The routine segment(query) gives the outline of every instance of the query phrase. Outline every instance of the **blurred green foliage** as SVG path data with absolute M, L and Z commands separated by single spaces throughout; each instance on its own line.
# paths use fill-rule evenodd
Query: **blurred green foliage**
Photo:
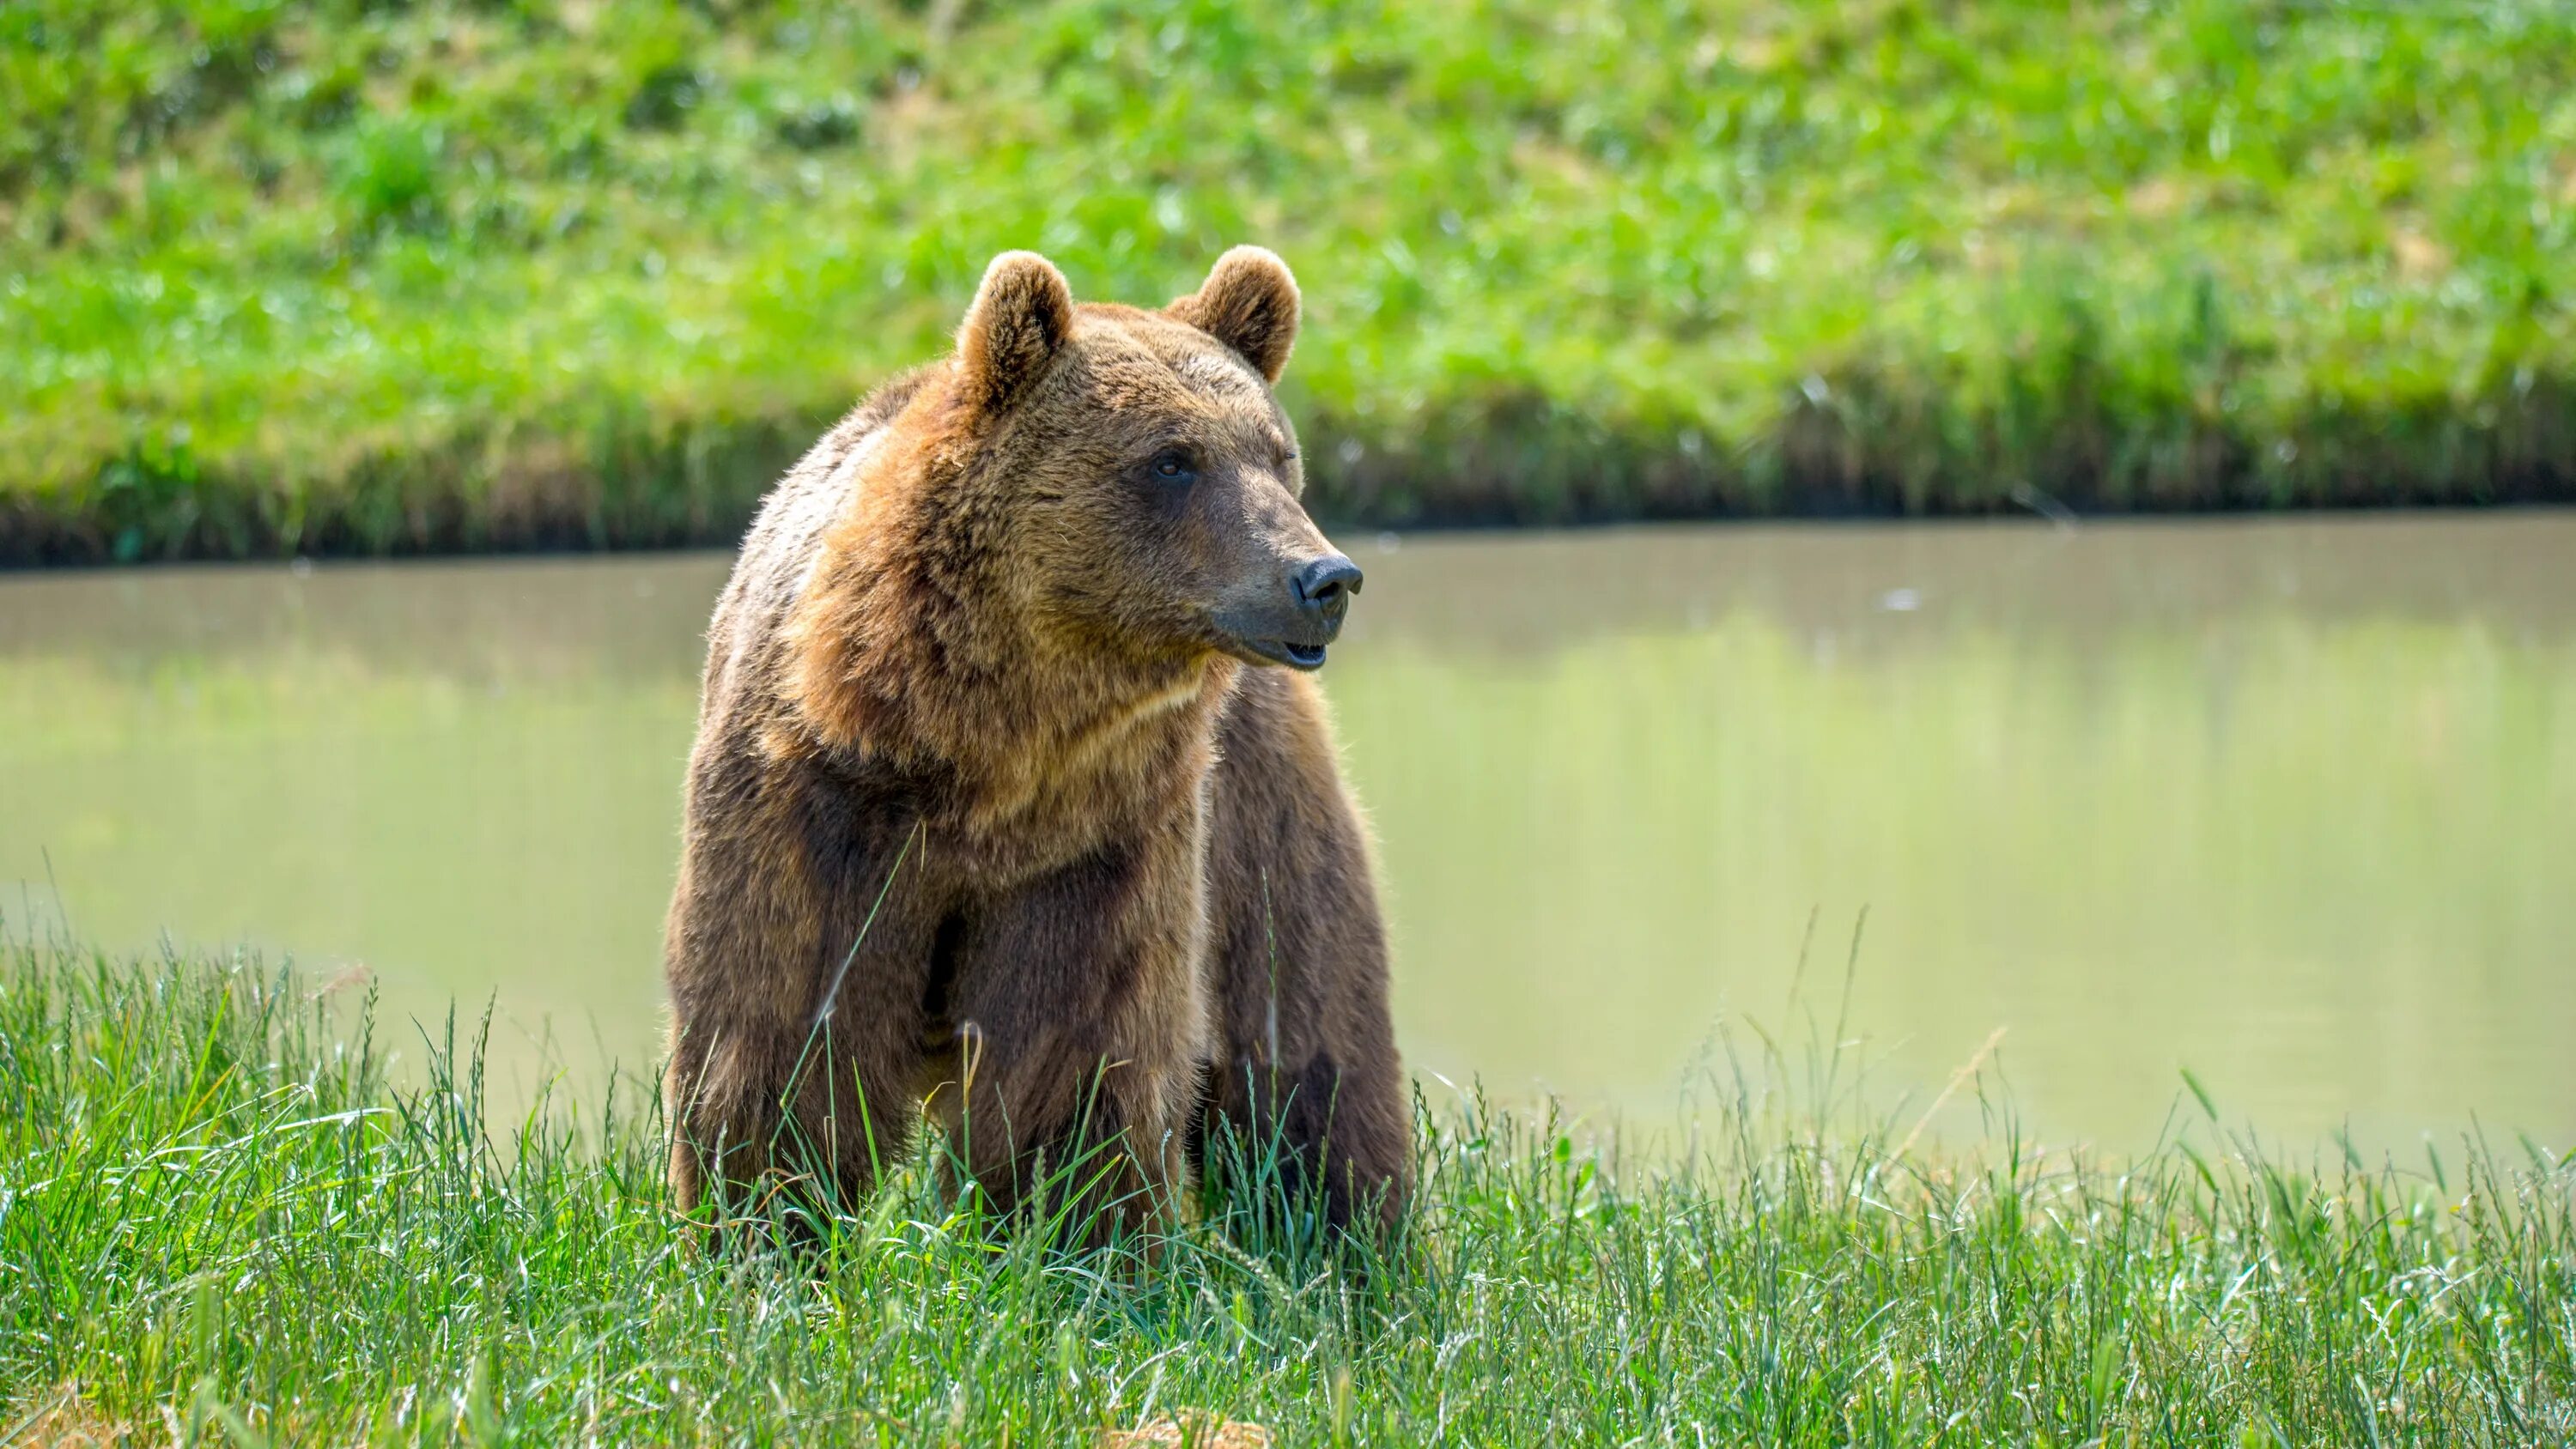
M 1338 521 L 1534 521 L 1695 513 L 2275 506 L 2576 497 L 2576 9 L 2562 3 L 1670 4 L 1504 0 L 847 5 L 816 0 L 484 0 L 480 3 L 14 0 L 0 26 L 0 561 L 724 540 L 784 462 L 877 377 L 938 350 L 991 252 L 1038 247 L 1089 297 L 1152 301 L 1185 291 L 1224 245 L 1258 239 L 1286 253 L 1308 292 L 1308 335 L 1290 372 L 1319 512 Z

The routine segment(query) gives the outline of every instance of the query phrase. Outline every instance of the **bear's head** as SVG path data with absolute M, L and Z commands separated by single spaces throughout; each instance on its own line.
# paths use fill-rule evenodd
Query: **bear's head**
M 852 508 L 831 533 L 800 619 L 805 706 L 831 737 L 862 738 L 889 713 L 938 703 L 923 692 L 1050 669 L 1056 696 L 1095 695 L 1104 710 L 1131 689 L 1171 689 L 1218 659 L 1312 670 L 1323 663 L 1362 576 L 1305 515 L 1295 434 L 1273 393 L 1298 328 L 1299 291 L 1281 259 L 1258 247 L 1237 247 L 1220 258 L 1199 289 L 1159 310 L 1074 302 L 1063 274 L 1034 252 L 1005 252 L 989 264 L 949 359 L 923 371 L 863 463 Z

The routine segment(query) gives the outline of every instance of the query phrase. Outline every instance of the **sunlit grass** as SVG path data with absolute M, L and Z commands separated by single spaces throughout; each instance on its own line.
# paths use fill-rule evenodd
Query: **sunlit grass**
M 190 1 L 158 7 L 33 0 L 0 16 L 0 557 L 107 557 L 723 540 L 782 463 L 874 378 L 939 350 L 987 256 L 1008 245 L 1046 249 L 1087 296 L 1152 302 L 1186 289 L 1224 245 L 1261 239 L 1289 255 L 1307 289 L 1309 326 L 1291 373 L 1320 510 L 1336 518 L 1520 520 L 1675 513 L 2368 503 L 2566 495 L 2575 471 L 2576 11 L 2555 3 L 2027 6 L 1529 3 L 911 5 Z
M 2022 1141 L 2000 1103 L 1982 1103 L 1988 1145 L 1963 1155 L 1914 1150 L 1920 1102 L 1871 1113 L 1832 1050 L 1753 1051 L 1716 1071 L 1696 1132 L 1631 1160 L 1560 1122 L 1444 1100 L 1425 1107 L 1425 1186 L 1404 1249 L 1337 1249 L 1279 1209 L 1223 1208 L 1155 1243 L 1070 1258 L 980 1220 L 912 1172 L 833 1222 L 805 1257 L 725 1257 L 696 1250 L 666 1210 L 650 1096 L 547 1102 L 487 1128 L 471 1032 L 367 1030 L 361 1003 L 246 959 L 118 962 L 59 947 L 12 947 L 0 971 L 0 1387 L 10 1421 L 132 1426 L 137 1442 L 804 1443 L 1061 1444 L 1191 1407 L 1273 1427 L 1287 1444 L 2222 1442 L 2553 1442 L 2576 1430 L 2576 1169 L 2531 1144 L 2464 1141 L 2400 1168 L 2328 1149 L 2320 1164 L 2254 1153 L 2217 1129 L 2193 1087 L 2168 1146 L 2133 1162 L 2096 1161 Z M 425 1088 L 388 1086 L 386 1052 L 434 1049 Z M 1784 1039 L 1829 1040 L 1829 1009 Z

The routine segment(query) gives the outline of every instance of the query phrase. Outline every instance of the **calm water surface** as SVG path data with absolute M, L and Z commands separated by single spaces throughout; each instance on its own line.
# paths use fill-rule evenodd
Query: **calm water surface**
M 1351 541 L 1370 583 L 1327 673 L 1351 772 L 1374 814 L 1395 930 L 1399 1034 L 1417 1071 L 1521 1096 L 1548 1089 L 1599 1119 L 1671 1121 L 1721 1032 L 1805 1035 L 1805 1001 L 1831 1025 L 1855 922 L 1867 910 L 1847 1018 L 1881 1100 L 1930 1096 L 2001 1027 L 1999 1066 L 2025 1119 L 2045 1137 L 2136 1147 L 2154 1138 L 2190 1068 L 2232 1117 L 2296 1141 L 2338 1129 L 2390 1145 L 2478 1124 L 2568 1146 L 2576 1119 L 2576 514 L 2274 522 L 1692 529 Z M 586 1078 L 610 1061 L 649 1068 L 660 1030 L 658 951 L 706 614 L 728 560 L 697 556 L 0 577 L 0 913 L 111 944 L 252 942 L 325 967 L 369 967 L 395 1016 L 496 1002 L 495 1055 L 524 1082 L 549 1059 Z

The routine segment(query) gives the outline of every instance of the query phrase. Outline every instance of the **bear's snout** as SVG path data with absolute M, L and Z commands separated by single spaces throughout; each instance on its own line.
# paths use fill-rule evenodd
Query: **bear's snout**
M 1300 564 L 1292 554 L 1281 562 L 1281 572 L 1267 576 L 1277 582 L 1256 584 L 1214 615 L 1214 621 L 1227 637 L 1225 647 L 1248 662 L 1284 665 L 1303 671 L 1319 668 L 1325 661 L 1327 647 L 1338 639 L 1354 594 L 1361 588 L 1362 572 L 1348 557 L 1329 550 Z
M 1300 611 L 1305 615 L 1320 636 L 1316 642 L 1329 643 L 1336 639 L 1347 612 L 1351 596 L 1361 589 L 1364 574 L 1349 557 L 1335 553 L 1312 561 L 1290 578 L 1290 589 Z

